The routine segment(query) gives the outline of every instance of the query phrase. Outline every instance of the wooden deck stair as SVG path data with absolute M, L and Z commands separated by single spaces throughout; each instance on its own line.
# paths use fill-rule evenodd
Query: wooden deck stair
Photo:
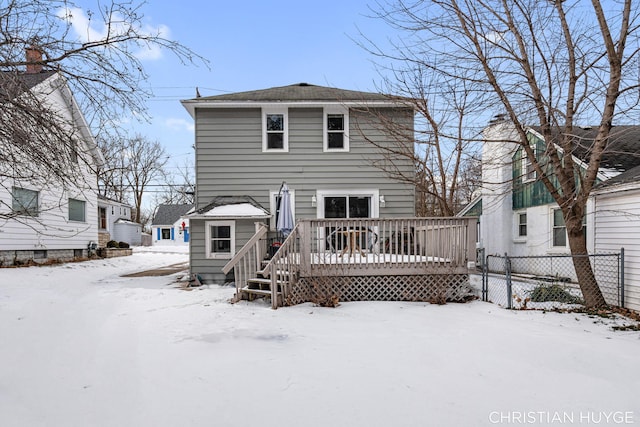
M 252 300 L 257 297 L 272 297 L 271 286 L 271 279 L 262 270 L 256 272 L 256 277 L 253 277 L 246 280 L 246 285 L 241 288 L 241 292 L 247 296 L 247 299 Z M 277 292 L 278 299 L 282 297 L 281 281 L 276 281 L 278 287 Z

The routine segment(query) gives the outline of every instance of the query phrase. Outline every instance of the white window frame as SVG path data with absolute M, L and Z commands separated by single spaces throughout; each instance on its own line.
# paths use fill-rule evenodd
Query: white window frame
M 67 208 L 68 212 L 68 220 L 71 222 L 77 222 L 86 223 L 86 201 L 84 200 L 73 198 L 70 197 L 68 200 L 68 204 Z M 71 205 L 72 201 L 82 203 L 82 219 L 72 219 L 71 216 Z
M 288 108 L 284 107 L 270 107 L 266 108 L 262 108 L 262 152 L 289 152 L 289 134 L 288 130 L 289 126 L 288 113 Z M 283 116 L 283 148 L 279 149 L 269 148 L 268 145 L 267 118 L 268 115 L 275 115 L 277 114 Z
M 323 152 L 349 152 L 350 148 L 348 131 L 349 133 L 349 108 L 340 106 L 323 107 Z M 343 115 L 343 148 L 329 148 L 328 132 L 329 134 L 328 125 L 328 116 L 334 114 L 339 114 Z
M 364 197 L 371 197 L 370 218 L 378 218 L 380 209 L 379 194 L 379 189 L 332 189 L 328 190 L 316 190 L 316 212 L 317 218 L 324 218 L 324 209 L 325 197 L 338 197 L 342 196 L 349 197 L 357 196 Z
M 556 228 L 560 228 L 555 225 L 554 220 L 556 211 L 561 211 L 560 207 L 554 207 L 550 209 L 550 245 L 552 250 L 562 250 L 568 248 L 568 237 L 566 229 L 566 223 L 563 227 L 565 231 L 565 245 L 555 245 L 554 236 Z
M 277 205 L 276 203 L 278 195 L 280 191 L 278 190 L 274 191 L 272 190 L 269 197 L 270 203 L 270 211 L 271 215 L 270 228 L 271 231 L 277 231 L 276 216 Z M 295 220 L 295 190 L 289 189 L 292 213 Z
M 172 240 L 171 237 L 171 227 L 160 227 L 160 239 L 161 241 Z M 168 232 L 168 238 L 165 239 L 164 236 L 164 231 L 167 230 Z
M 529 216 L 527 210 L 519 211 L 514 213 L 514 241 L 526 241 L 529 230 Z M 521 218 L 522 215 L 525 215 L 527 219 L 524 224 L 527 230 L 527 234 L 520 234 Z
M 235 254 L 235 221 L 205 221 L 205 239 L 206 257 L 209 259 L 231 259 Z M 210 244 L 211 238 L 211 227 L 214 226 L 221 227 L 226 226 L 230 226 L 230 252 L 226 253 L 222 253 L 212 252 Z

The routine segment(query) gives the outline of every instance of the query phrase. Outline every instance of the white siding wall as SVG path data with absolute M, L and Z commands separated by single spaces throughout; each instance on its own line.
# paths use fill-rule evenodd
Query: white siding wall
M 596 252 L 625 250 L 625 306 L 635 310 L 640 310 L 640 189 L 636 188 L 627 191 L 611 192 L 595 196 L 595 229 L 594 236 Z
M 46 189 L 38 188 L 27 183 L 15 183 L 16 186 L 39 191 L 40 214 L 34 218 L 22 216 L 16 219 L 9 220 L 0 227 L 0 250 L 85 249 L 90 241 L 98 242 L 98 220 L 97 197 L 95 189 L 86 189 L 82 191 L 65 192 L 54 187 Z M 69 221 L 67 201 L 69 197 L 85 201 L 85 221 L 81 222 Z M 14 183 L 6 182 L 6 188 L 0 188 L 0 198 L 2 206 L 12 206 L 12 196 L 10 191 Z
M 499 123 L 487 128 L 484 132 L 484 140 L 482 156 L 482 180 L 484 184 L 482 189 L 483 211 L 481 219 L 481 231 L 480 246 L 485 248 L 487 254 L 503 254 L 511 251 L 513 233 L 512 231 L 513 217 L 511 191 L 511 183 L 512 175 L 511 158 L 515 145 L 503 141 L 513 136 L 513 130 L 507 123 Z
M 7 180 L 3 181 L 0 186 L 0 208 L 4 212 L 10 211 L 12 204 L 11 190 L 13 186 L 39 191 L 39 204 L 40 214 L 36 219 L 24 215 L 18 219 L 12 219 L 0 224 L 0 250 L 86 249 L 90 241 L 98 242 L 98 218 L 97 183 L 96 177 L 80 159 L 80 164 L 85 182 L 82 188 L 63 190 L 57 182 L 51 182 L 46 184 L 34 185 L 28 182 L 15 182 Z M 70 101 L 63 93 L 57 89 L 48 94 L 45 101 L 55 105 L 56 111 L 71 123 L 73 119 Z M 68 217 L 68 197 L 85 201 L 85 222 L 69 222 Z M 79 151 L 87 156 L 87 161 L 91 161 L 88 147 L 80 147 Z M 43 89 L 48 84 L 44 82 Z

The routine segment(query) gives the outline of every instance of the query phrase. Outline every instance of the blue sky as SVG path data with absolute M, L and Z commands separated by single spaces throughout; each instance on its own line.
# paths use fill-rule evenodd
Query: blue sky
M 194 97 L 197 86 L 202 96 L 287 85 L 302 82 L 365 91 L 375 91 L 375 82 L 379 80 L 371 55 L 356 44 L 358 29 L 379 39 L 386 30 L 382 23 L 368 17 L 371 13 L 367 5 L 373 1 L 358 0 L 292 1 L 223 1 L 215 0 L 174 2 L 150 0 L 142 8 L 145 24 L 152 28 L 163 26 L 168 30 L 168 37 L 185 45 L 210 61 L 209 68 L 203 65 L 184 65 L 168 51 L 152 59 L 146 59 L 143 63 L 150 76 L 148 83 L 156 96 L 147 102 L 152 120 L 150 124 L 131 124 L 131 133 L 137 132 L 161 143 L 171 155 L 173 163 L 183 164 L 184 158 L 192 155 L 193 133 L 193 121 L 178 101 Z M 77 3 L 82 7 L 95 8 L 95 0 L 82 0 Z

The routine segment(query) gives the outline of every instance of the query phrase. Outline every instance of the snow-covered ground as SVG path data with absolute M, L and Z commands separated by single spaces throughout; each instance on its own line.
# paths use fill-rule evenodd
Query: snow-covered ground
M 34 426 L 386 426 L 561 425 L 591 425 L 640 424 L 640 332 L 614 332 L 611 322 L 624 322 L 581 315 L 508 310 L 483 302 L 439 306 L 421 303 L 345 303 L 335 309 L 318 308 L 308 304 L 272 311 L 264 302 L 229 304 L 234 288 L 214 286 L 185 291 L 174 282 L 178 276 L 122 278 L 124 274 L 187 261 L 185 248 L 140 248 L 130 257 L 44 267 L 0 269 L 0 426 Z

